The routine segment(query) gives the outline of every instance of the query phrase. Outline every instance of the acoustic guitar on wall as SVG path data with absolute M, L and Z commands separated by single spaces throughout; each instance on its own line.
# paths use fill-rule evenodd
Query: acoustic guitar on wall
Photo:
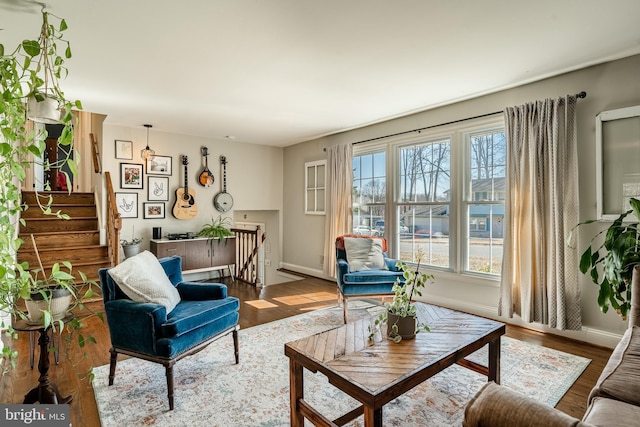
M 188 171 L 187 167 L 188 163 L 188 157 L 185 155 L 182 156 L 182 163 L 184 166 L 184 187 L 176 189 L 176 201 L 173 208 L 173 214 L 176 219 L 190 219 L 195 218 L 198 214 L 198 208 L 195 202 L 195 190 L 188 187 Z

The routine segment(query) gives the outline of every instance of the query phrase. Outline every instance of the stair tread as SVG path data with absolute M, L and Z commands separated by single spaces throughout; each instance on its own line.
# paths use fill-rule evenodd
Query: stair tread
M 53 251 L 63 251 L 83 249 L 101 249 L 108 248 L 108 245 L 101 245 L 97 244 L 95 245 L 68 245 L 53 247 L 41 247 L 43 248 L 38 247 L 38 252 L 42 253 L 46 251 L 48 252 Z M 28 249 L 30 253 L 33 249 Z
M 48 206 L 53 210 L 53 209 L 58 207 L 65 208 L 87 208 L 94 207 L 97 205 L 94 203 L 53 203 Z M 31 209 L 37 209 L 40 207 L 36 204 L 31 205 L 28 203 L 25 204 L 30 207 L 28 208 Z
M 109 263 L 109 259 L 106 257 L 104 258 L 96 258 L 89 260 L 80 261 L 76 261 L 72 262 L 73 267 L 75 268 L 76 266 L 83 265 L 85 266 L 88 265 L 100 264 Z M 43 267 L 47 268 L 52 266 L 55 262 L 44 262 L 43 260 Z M 63 261 L 68 261 L 66 260 L 55 261 L 60 263 Z
M 65 219 L 57 218 L 57 217 L 53 215 L 51 216 L 41 217 L 25 218 L 24 217 L 25 221 L 49 221 L 53 220 L 62 221 L 85 220 L 87 219 L 92 220 L 98 220 L 97 216 L 78 216 L 70 217 L 69 219 Z
M 32 234 L 35 236 L 42 236 L 54 234 L 66 234 L 64 235 L 71 233 L 68 231 L 42 231 L 38 232 L 23 232 L 19 233 L 19 235 L 24 236 L 28 236 Z M 79 230 L 73 231 L 74 234 L 83 233 L 91 234 L 95 233 L 99 233 L 98 229 L 94 230 Z

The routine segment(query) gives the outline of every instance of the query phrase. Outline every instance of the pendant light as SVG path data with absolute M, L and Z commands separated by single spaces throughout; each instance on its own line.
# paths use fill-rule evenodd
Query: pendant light
M 142 158 L 145 162 L 150 158 L 155 156 L 155 151 L 149 148 L 149 129 L 153 126 L 149 124 L 144 124 L 143 126 L 147 128 L 147 144 L 145 148 L 146 149 L 141 150 L 141 156 Z

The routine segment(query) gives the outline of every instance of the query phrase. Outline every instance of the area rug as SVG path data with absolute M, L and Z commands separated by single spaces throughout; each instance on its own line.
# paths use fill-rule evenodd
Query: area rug
M 101 422 L 104 427 L 119 426 L 253 426 L 272 427 L 289 425 L 289 392 L 288 359 L 284 354 L 284 343 L 342 325 L 342 311 L 339 307 L 315 311 L 239 331 L 241 364 L 234 365 L 232 340 L 230 336 L 215 342 L 202 351 L 179 362 L 174 366 L 175 390 L 175 409 L 169 412 L 164 366 L 136 359 L 118 361 L 114 386 L 108 386 L 109 365 L 96 368 L 93 385 Z M 460 426 L 465 405 L 486 381 L 485 377 L 456 364 L 383 407 L 384 426 Z M 504 337 L 502 338 L 501 384 L 552 406 L 556 404 L 591 361 L 587 359 Z M 356 407 L 358 403 L 330 385 L 322 374 L 313 374 L 305 370 L 305 399 L 332 420 Z M 481 349 L 472 357 L 486 361 L 486 349 Z M 363 426 L 361 417 L 347 425 Z

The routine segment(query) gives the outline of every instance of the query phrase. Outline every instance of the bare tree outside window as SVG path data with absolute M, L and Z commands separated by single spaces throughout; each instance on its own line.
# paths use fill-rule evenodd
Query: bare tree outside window
M 506 166 L 506 134 L 502 131 L 480 133 L 471 135 L 469 139 L 470 171 L 470 191 L 464 191 L 471 198 L 466 206 L 467 218 L 467 247 L 466 270 L 499 275 L 501 271 L 503 248 L 503 230 Z
M 398 206 L 400 249 L 400 258 L 406 261 L 415 262 L 417 250 L 422 250 L 426 256 L 422 260 L 427 264 L 446 268 L 450 267 L 449 250 L 449 209 L 451 174 L 451 142 L 447 139 L 423 143 L 401 148 L 401 202 Z

